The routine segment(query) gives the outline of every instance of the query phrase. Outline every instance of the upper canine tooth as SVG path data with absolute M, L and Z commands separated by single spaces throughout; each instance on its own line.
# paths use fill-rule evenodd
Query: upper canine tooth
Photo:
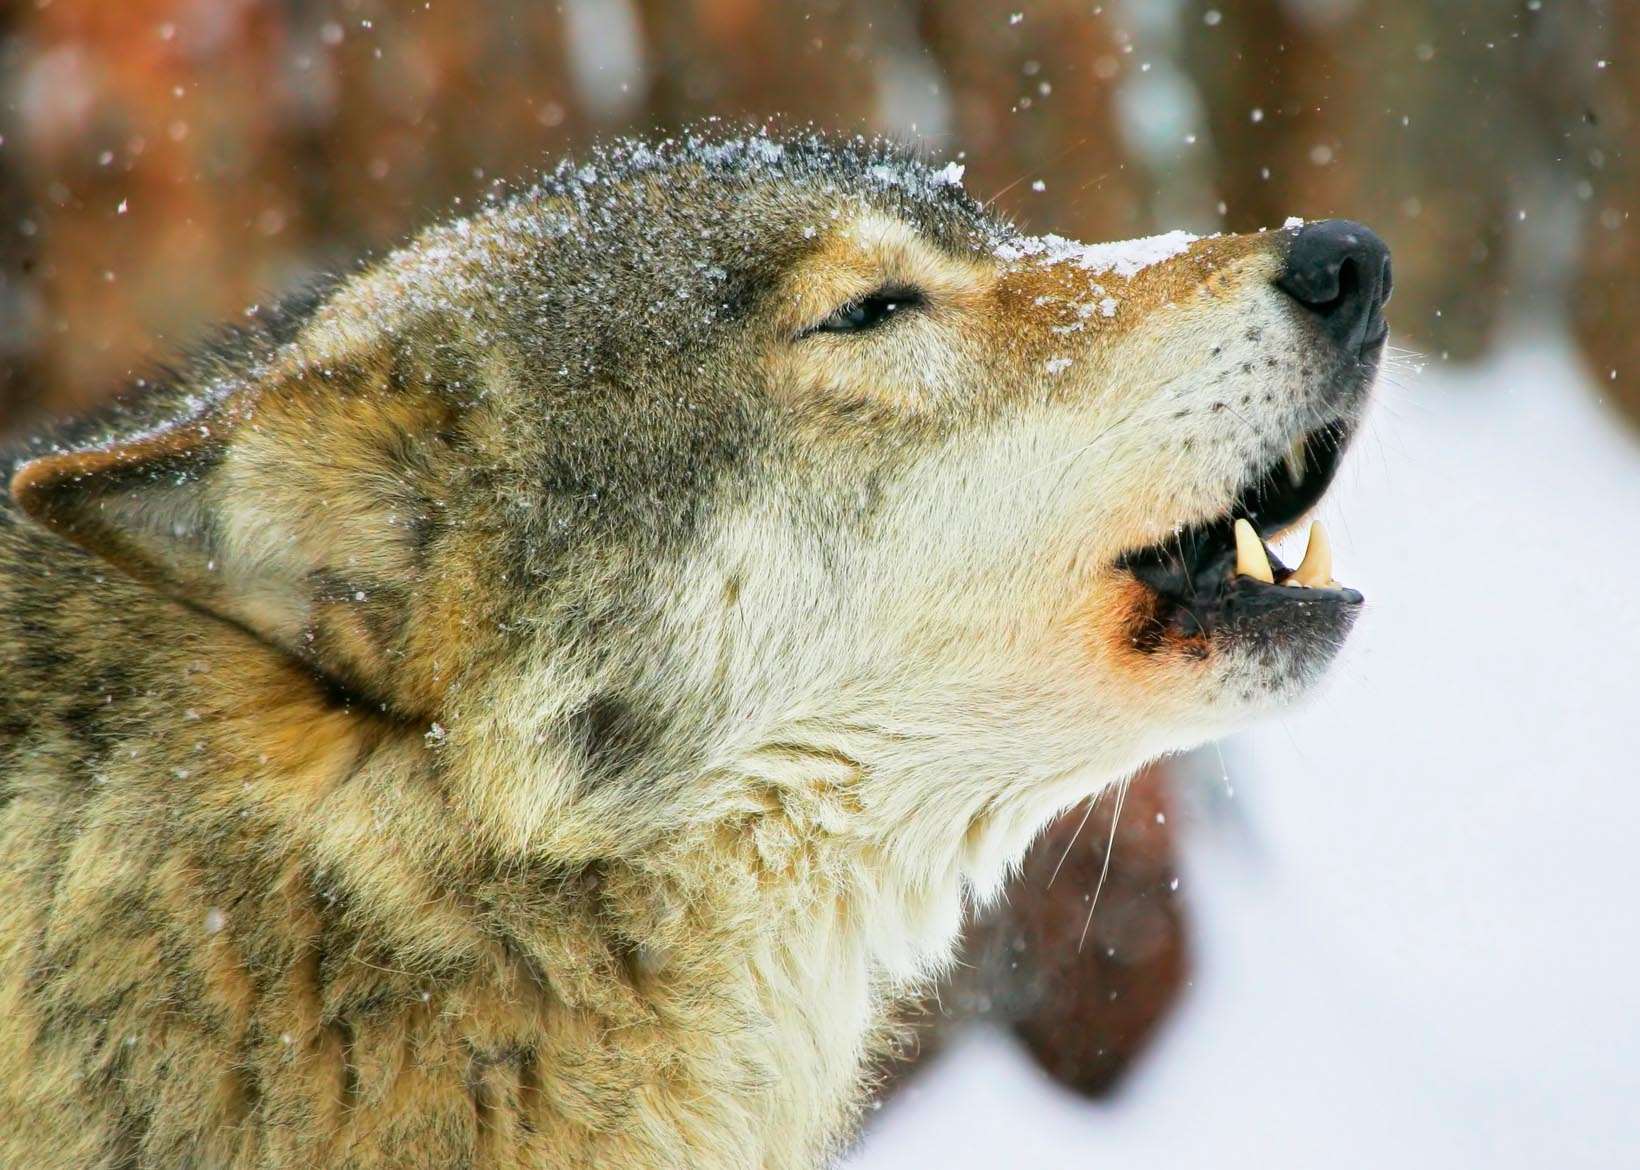
M 1306 587 L 1325 587 L 1332 581 L 1332 558 L 1329 541 L 1325 530 L 1320 522 L 1312 522 L 1306 551 L 1300 564 L 1291 578 Z
M 1305 445 L 1305 438 L 1301 436 L 1294 440 L 1285 458 L 1286 467 L 1292 484 L 1296 486 L 1302 482 L 1306 466 Z
M 1236 546 L 1236 573 L 1273 585 L 1273 572 L 1261 540 L 1248 520 L 1244 518 L 1237 518 L 1234 523 L 1233 528 Z

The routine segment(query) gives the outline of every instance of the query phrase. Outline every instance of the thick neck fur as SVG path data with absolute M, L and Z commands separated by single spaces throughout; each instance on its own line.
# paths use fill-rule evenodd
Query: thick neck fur
M 962 835 L 911 863 L 913 843 L 861 831 L 859 766 L 845 754 L 770 750 L 712 782 L 735 798 L 720 816 L 684 825 L 618 857 L 574 859 L 494 849 L 464 790 L 487 781 L 436 734 L 348 705 L 265 644 L 111 576 L 53 539 L 10 527 L 0 533 L 39 573 L 6 580 L 1 633 L 16 671 L 7 692 L 6 788 L 0 831 L 6 856 L 23 860 L 4 873 L 0 1015 L 0 1110 L 29 1123 L 0 1128 L 0 1165 L 24 1156 L 4 1143 L 29 1134 L 26 1162 L 50 1170 L 111 1159 L 121 1166 L 328 1164 L 368 1167 L 581 1165 L 808 1166 L 847 1135 L 869 1056 L 885 1042 L 888 1006 L 943 961 L 962 914 Z M 48 1104 L 60 1093 L 81 1097 L 83 1112 L 67 1114 Z

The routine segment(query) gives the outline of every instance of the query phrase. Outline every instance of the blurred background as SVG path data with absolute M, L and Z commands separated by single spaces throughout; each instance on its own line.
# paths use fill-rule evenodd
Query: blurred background
M 16 0 L 0 5 L 0 434 L 92 405 L 217 323 L 491 193 L 601 135 L 663 133 L 708 115 L 897 135 L 965 166 L 967 188 L 1031 230 L 1106 240 L 1176 227 L 1230 232 L 1337 214 L 1370 222 L 1395 248 L 1394 358 L 1376 414 L 1326 507 L 1344 579 L 1366 591 L 1370 608 L 1329 690 L 1306 710 L 1251 735 L 1151 769 L 1117 802 L 1073 810 L 1034 850 L 1004 903 L 971 928 L 960 968 L 919 1019 L 918 1039 L 886 1082 L 851 1166 L 1194 1166 L 1609 1167 L 1640 1165 L 1640 984 L 1633 839 L 1640 828 L 1640 430 L 1640 224 L 1640 3 L 1616 0 L 490 0 Z

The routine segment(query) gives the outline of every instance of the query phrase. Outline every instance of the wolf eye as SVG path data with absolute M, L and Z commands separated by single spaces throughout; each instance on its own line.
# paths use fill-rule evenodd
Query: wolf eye
M 914 288 L 887 287 L 851 302 L 838 309 L 811 331 L 836 333 L 862 331 L 876 327 L 903 310 L 915 307 L 923 303 L 922 293 Z

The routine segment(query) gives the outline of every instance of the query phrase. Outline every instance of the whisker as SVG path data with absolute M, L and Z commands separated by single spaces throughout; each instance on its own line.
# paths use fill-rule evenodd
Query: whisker
M 1107 879 L 1114 850 L 1114 842 L 1128 787 L 1132 777 L 1125 777 L 1118 786 L 1110 833 L 1100 875 L 1078 943 L 1077 952 L 1081 952 L 1095 911 Z
M 1098 798 L 1097 794 L 1087 801 L 1086 808 L 1083 816 L 1050 876 L 1049 880 L 1044 888 L 1051 888 L 1070 852 L 1075 845 L 1083 829 L 1086 825 L 1097 802 Z
M 1085 148 L 1088 141 L 1087 135 L 1068 144 L 1044 160 L 1044 169 L 1050 171 L 1056 165 L 1077 151 Z M 1000 198 L 1030 176 L 1031 171 L 1025 171 L 1015 179 L 996 191 L 981 203 L 988 209 Z

